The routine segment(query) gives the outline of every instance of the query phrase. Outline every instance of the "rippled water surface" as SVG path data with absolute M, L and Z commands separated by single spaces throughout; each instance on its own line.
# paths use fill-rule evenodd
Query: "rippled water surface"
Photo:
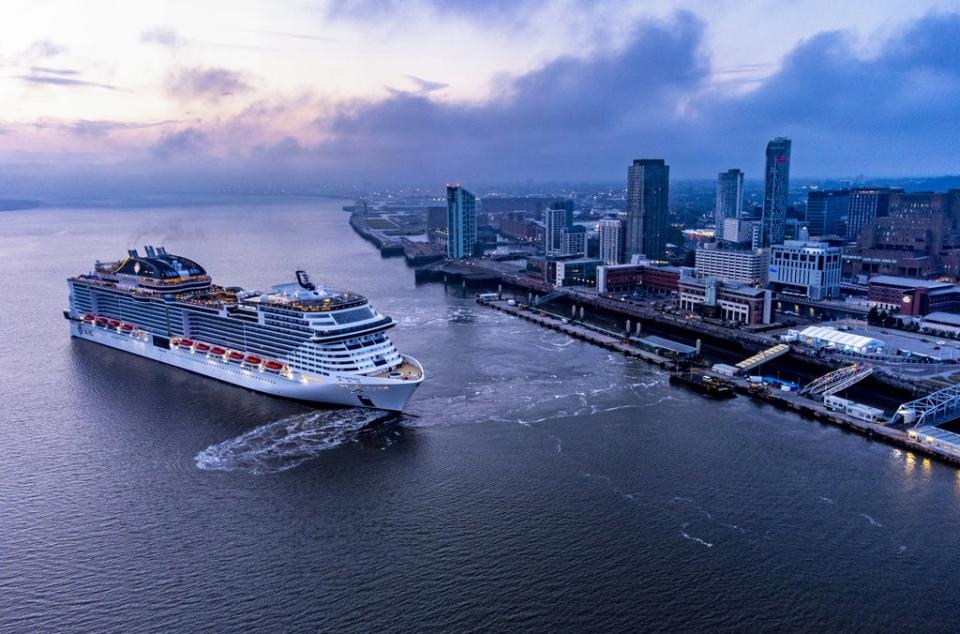
M 0 631 L 200 631 L 646 630 L 687 631 L 956 630 L 955 588 L 960 580 L 960 477 L 955 469 L 742 399 L 716 403 L 670 386 L 659 370 L 486 309 L 434 285 L 417 287 L 402 260 L 385 260 L 351 231 L 337 201 L 291 200 L 157 208 L 47 209 L 0 213 L 0 259 L 4 267 L 0 357 L 6 369 L 0 390 Z M 320 281 L 362 292 L 400 324 L 391 334 L 401 349 L 423 361 L 429 378 L 400 418 L 364 410 L 316 409 L 252 393 L 69 337 L 60 311 L 67 305 L 65 278 L 149 241 L 200 261 L 222 284 L 264 288 L 305 267 Z

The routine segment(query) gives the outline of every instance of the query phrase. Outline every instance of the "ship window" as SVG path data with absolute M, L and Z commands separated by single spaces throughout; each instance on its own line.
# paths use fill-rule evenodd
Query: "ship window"
M 355 309 L 336 312 L 331 314 L 335 322 L 339 325 L 351 323 L 371 319 L 374 317 L 373 311 L 368 307 L 363 307 Z

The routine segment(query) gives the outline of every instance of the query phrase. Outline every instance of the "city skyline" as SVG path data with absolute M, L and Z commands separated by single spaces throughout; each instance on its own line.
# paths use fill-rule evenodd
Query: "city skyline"
M 0 91 L 8 107 L 0 124 L 0 192 L 181 191 L 441 182 L 454 175 L 463 181 L 615 180 L 619 166 L 637 156 L 665 156 L 677 180 L 709 177 L 725 166 L 736 165 L 750 178 L 762 171 L 757 150 L 767 139 L 785 135 L 798 141 L 793 177 L 942 175 L 958 171 L 949 140 L 957 135 L 959 67 L 950 43 L 960 37 L 960 15 L 950 3 L 882 4 L 823 11 L 822 1 L 792 3 L 734 3 L 708 7 L 671 3 L 557 3 L 483 6 L 466 3 L 333 3 L 276 8 L 254 3 L 230 12 L 230 20 L 218 20 L 217 6 L 174 3 L 120 10 L 93 2 L 80 9 L 60 2 L 26 6 L 1 28 L 0 60 L 6 71 Z M 758 20 L 755 46 L 743 47 L 738 25 Z M 424 55 L 434 47 L 449 48 L 455 41 L 478 54 Z

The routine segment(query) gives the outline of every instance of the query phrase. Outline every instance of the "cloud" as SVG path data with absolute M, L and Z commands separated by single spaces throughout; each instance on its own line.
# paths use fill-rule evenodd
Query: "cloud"
M 46 39 L 42 39 L 34 42 L 25 50 L 22 56 L 27 59 L 39 59 L 53 57 L 64 53 L 67 51 L 66 47 L 50 40 Z
M 682 119 L 678 105 L 688 94 L 699 89 L 709 76 L 709 63 L 702 50 L 703 24 L 690 13 L 678 13 L 668 21 L 649 21 L 639 25 L 629 45 L 621 51 L 587 59 L 565 56 L 523 75 L 501 77 L 491 98 L 483 104 L 457 103 L 433 99 L 430 95 L 395 92 L 385 99 L 345 107 L 338 115 L 322 123 L 329 134 L 325 149 L 331 153 L 346 152 L 385 178 L 402 163 L 431 179 L 457 175 L 489 179 L 514 175 L 546 177 L 549 170 L 563 179 L 579 173 L 595 178 L 601 170 L 614 174 L 638 152 L 658 153 L 666 152 Z
M 407 75 L 407 78 L 414 82 L 418 87 L 418 92 L 425 93 L 433 92 L 448 87 L 449 84 L 440 82 L 431 81 L 412 75 Z
M 411 90 L 400 89 L 386 85 L 386 89 L 390 94 L 401 96 L 408 95 L 425 95 L 447 88 L 450 84 L 426 80 L 413 75 L 405 75 L 406 78 L 415 84 L 415 88 Z
M 16 75 L 16 78 L 27 83 L 67 87 L 92 87 L 114 91 L 119 89 L 116 86 L 109 84 L 56 75 L 34 74 Z
M 709 95 L 695 105 L 699 120 L 724 133 L 725 139 L 747 138 L 784 133 L 794 136 L 795 165 L 807 159 L 806 174 L 865 173 L 907 174 L 934 169 L 957 169 L 954 149 L 960 141 L 960 51 L 950 43 L 960 41 L 960 14 L 931 14 L 902 28 L 898 35 L 886 41 L 872 57 L 858 55 L 856 43 L 847 32 L 823 32 L 799 44 L 783 61 L 780 69 L 747 94 L 731 96 Z
M 98 137 L 104 136 L 113 132 L 121 131 L 142 130 L 166 126 L 174 124 L 179 122 L 172 120 L 167 120 L 152 122 L 124 122 L 100 120 L 78 120 L 65 124 L 60 124 L 61 127 L 79 136 Z
M 33 74 L 48 74 L 64 76 L 74 76 L 79 74 L 79 71 L 72 69 L 65 69 L 36 66 L 32 66 L 29 71 Z
M 144 43 L 155 44 L 166 47 L 173 48 L 181 47 L 185 44 L 185 40 L 179 35 L 177 31 L 169 27 L 159 26 L 148 30 L 142 31 L 140 35 L 140 41 Z
M 151 154 L 158 159 L 180 158 L 186 155 L 204 154 L 208 139 L 207 134 L 197 128 L 189 127 L 178 131 L 164 135 L 151 146 Z
M 764 143 L 776 135 L 794 138 L 793 176 L 915 175 L 957 170 L 956 148 L 960 145 L 960 46 L 960 14 L 933 14 L 900 26 L 893 37 L 874 42 L 869 57 L 849 32 L 822 32 L 798 44 L 773 71 L 764 67 L 713 68 L 706 50 L 704 21 L 683 11 L 666 19 L 641 21 L 620 48 L 593 55 L 578 51 L 551 60 L 528 72 L 496 77 L 486 100 L 455 101 L 442 89 L 443 83 L 410 75 L 411 90 L 393 90 L 375 98 L 339 100 L 303 92 L 294 96 L 262 95 L 232 116 L 219 109 L 206 119 L 193 119 L 185 129 L 178 124 L 130 135 L 130 160 L 121 172 L 129 178 L 138 169 L 158 182 L 216 183 L 217 187 L 266 184 L 317 186 L 321 181 L 429 184 L 455 179 L 466 183 L 526 180 L 623 182 L 627 164 L 636 157 L 666 158 L 675 178 L 709 177 L 728 167 L 740 167 L 753 179 L 761 176 Z M 215 101 L 226 95 L 252 92 L 251 80 L 239 72 L 214 68 L 191 68 L 171 73 L 170 93 L 180 98 Z M 77 122 L 65 130 L 73 135 L 102 136 L 124 128 L 105 122 Z M 717 78 L 750 81 L 734 91 Z M 44 75 L 50 80 L 79 77 Z
M 253 87 L 247 80 L 245 74 L 222 68 L 183 68 L 172 72 L 167 79 L 167 93 L 175 97 L 186 100 L 197 99 L 215 101 L 221 98 L 250 91 Z

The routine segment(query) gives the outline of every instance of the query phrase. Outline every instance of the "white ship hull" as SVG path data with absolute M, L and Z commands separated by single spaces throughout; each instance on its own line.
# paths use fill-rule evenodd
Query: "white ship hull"
M 202 375 L 266 394 L 307 402 L 354 407 L 369 407 L 400 412 L 423 379 L 422 369 L 413 357 L 404 356 L 404 360 L 420 368 L 420 377 L 414 380 L 407 380 L 354 375 L 311 376 L 292 374 L 288 376 L 245 367 L 241 364 L 211 358 L 206 354 L 177 349 L 167 349 L 153 345 L 151 335 L 135 336 L 100 327 L 70 318 L 71 335 L 76 337 L 135 354 Z

